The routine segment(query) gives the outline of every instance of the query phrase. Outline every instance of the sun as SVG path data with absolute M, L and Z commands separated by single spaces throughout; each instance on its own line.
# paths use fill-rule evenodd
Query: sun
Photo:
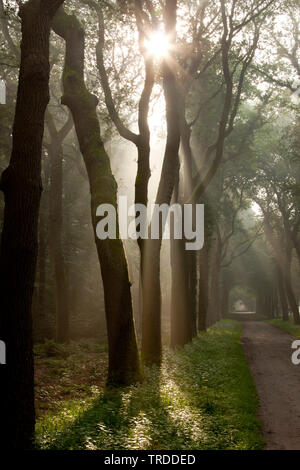
M 170 46 L 168 38 L 166 34 L 165 34 L 161 31 L 156 31 L 146 40 L 145 41 L 145 46 L 149 54 L 158 59 L 165 57 L 168 53 Z

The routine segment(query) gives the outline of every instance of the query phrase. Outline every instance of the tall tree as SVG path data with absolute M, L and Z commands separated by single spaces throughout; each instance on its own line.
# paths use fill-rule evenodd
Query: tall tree
M 98 221 L 96 216 L 97 208 L 102 204 L 110 204 L 117 210 L 117 185 L 111 170 L 109 158 L 106 152 L 101 138 L 99 121 L 96 109 L 99 100 L 90 93 L 85 84 L 84 75 L 85 32 L 75 15 L 69 15 L 61 8 L 55 17 L 53 24 L 54 31 L 66 41 L 66 51 L 63 80 L 64 92 L 61 103 L 67 105 L 72 114 L 76 132 L 86 168 L 88 176 L 91 195 L 91 206 L 92 222 L 103 282 L 109 347 L 109 366 L 107 384 L 114 386 L 129 385 L 141 379 L 141 371 L 135 330 L 128 268 L 123 245 L 117 229 L 117 238 L 101 240 L 97 237 L 96 230 Z
M 4 193 L 5 201 L 4 221 L 1 240 L 0 257 L 0 298 L 1 305 L 0 328 L 0 337 L 5 342 L 7 350 L 7 364 L 0 369 L 1 383 L 0 391 L 1 421 L 0 441 L 3 448 L 31 448 L 35 423 L 32 336 L 32 324 L 31 309 L 37 256 L 38 236 L 38 218 L 41 189 L 41 159 L 45 109 L 49 100 L 49 40 L 52 17 L 64 0 L 28 0 L 19 10 L 22 28 L 21 59 L 17 100 L 13 130 L 13 146 L 9 166 L 3 173 L 1 179 L 1 189 Z
M 248 9 L 241 9 L 238 1 L 226 2 L 220 0 L 218 9 L 214 3 L 202 2 L 196 10 L 192 39 L 189 45 L 189 52 L 183 55 L 179 72 L 180 80 L 179 106 L 183 173 L 182 183 L 184 196 L 183 200 L 192 204 L 198 202 L 212 182 L 215 190 L 220 191 L 213 180 L 222 162 L 227 139 L 233 131 L 248 71 L 258 45 L 260 30 L 264 17 L 270 6 L 270 2 L 252 2 Z M 184 322 L 189 324 L 189 338 L 195 334 L 196 306 L 196 274 L 197 270 L 195 252 L 185 252 L 183 244 L 177 243 L 177 249 L 182 251 L 180 257 L 182 261 L 180 265 L 185 274 L 173 271 L 173 279 L 176 284 L 176 277 L 185 279 L 182 290 L 183 302 L 172 302 L 176 307 L 172 318 L 186 316 Z M 203 300 L 198 303 L 201 310 L 200 317 L 204 316 L 206 301 L 203 292 L 206 276 L 204 272 L 206 262 L 202 264 L 202 279 L 199 286 Z M 214 279 L 214 299 L 218 300 L 219 283 L 218 266 L 214 262 L 214 269 L 209 270 Z M 239 50 L 236 46 L 238 32 L 247 35 L 247 48 Z M 220 32 L 220 40 L 216 42 L 216 31 Z M 188 123 L 188 114 L 194 114 L 193 118 Z M 196 137 L 200 127 L 201 138 Z M 218 249 L 215 257 L 221 259 Z M 210 122 L 211 109 L 214 115 Z M 209 132 L 203 133 L 202 128 Z
M 50 137 L 50 141 L 47 147 L 50 164 L 49 210 L 49 251 L 53 268 L 56 288 L 56 341 L 62 343 L 69 341 L 70 328 L 69 321 L 70 321 L 69 292 L 62 242 L 63 206 L 62 208 L 63 198 L 63 141 L 71 130 L 73 126 L 72 116 L 70 116 L 62 128 L 58 131 L 52 116 L 48 110 L 46 116 L 46 122 Z
M 96 49 L 97 63 L 100 79 L 105 98 L 105 103 L 111 119 L 115 125 L 121 137 L 132 143 L 136 146 L 138 155 L 137 164 L 137 171 L 135 183 L 135 203 L 136 207 L 141 204 L 147 207 L 148 201 L 148 183 L 151 175 L 150 166 L 150 130 L 148 120 L 150 102 L 155 82 L 155 72 L 154 59 L 151 54 L 147 51 L 146 43 L 153 30 L 157 23 L 156 17 L 154 13 L 152 2 L 147 2 L 147 14 L 143 8 L 143 1 L 139 0 L 134 0 L 133 7 L 139 38 L 139 49 L 143 59 L 145 76 L 143 86 L 138 105 L 138 126 L 139 132 L 137 134 L 128 129 L 122 120 L 114 101 L 104 61 L 105 31 L 105 23 L 103 11 L 100 5 L 93 1 L 87 0 L 88 3 L 97 11 L 99 27 L 99 38 Z M 143 239 L 139 237 L 138 242 L 140 253 L 140 296 L 142 296 L 145 254 L 145 243 Z M 142 310 L 142 301 L 140 303 L 139 309 Z M 142 311 L 138 313 L 141 320 Z
M 176 77 L 177 69 L 173 53 L 176 47 L 177 5 L 177 0 L 166 0 L 164 14 L 165 32 L 169 40 L 170 46 L 170 52 L 164 59 L 162 68 L 163 80 L 163 84 L 166 106 L 167 138 L 162 170 L 161 177 L 156 198 L 156 204 L 160 205 L 165 204 L 170 204 L 179 169 L 180 125 L 178 107 L 178 86 Z M 142 331 L 142 356 L 146 362 L 160 363 L 161 359 L 161 298 L 160 275 L 160 254 L 162 238 L 164 228 L 163 223 L 161 223 L 159 239 L 150 239 L 146 241 L 143 283 L 143 308 Z

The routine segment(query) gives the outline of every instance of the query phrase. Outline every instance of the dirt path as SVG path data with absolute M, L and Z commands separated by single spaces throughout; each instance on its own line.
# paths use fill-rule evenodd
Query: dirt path
M 300 365 L 296 366 L 292 364 L 291 359 L 292 352 L 291 345 L 295 338 L 273 326 L 260 321 L 243 322 L 243 346 L 257 389 L 260 401 L 259 416 L 263 423 L 263 437 L 267 443 L 266 450 L 279 449 L 300 450 Z

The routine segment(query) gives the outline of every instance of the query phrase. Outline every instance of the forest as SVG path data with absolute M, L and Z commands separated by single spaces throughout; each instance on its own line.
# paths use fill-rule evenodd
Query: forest
M 0 448 L 22 450 L 188 450 L 223 450 L 300 449 L 300 402 L 299 398 L 300 336 L 300 7 L 298 0 L 0 0 L 0 421 Z

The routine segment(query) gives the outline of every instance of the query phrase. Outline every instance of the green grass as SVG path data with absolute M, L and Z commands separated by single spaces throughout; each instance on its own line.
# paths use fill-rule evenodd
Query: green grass
M 281 319 L 272 319 L 274 320 L 270 320 L 269 323 L 287 332 L 296 337 L 300 337 L 300 325 L 296 325 L 294 324 L 292 319 L 287 320 L 289 321 L 284 321 Z
M 60 402 L 54 411 L 39 418 L 36 428 L 37 447 L 44 449 L 56 449 L 171 450 L 218 449 L 260 449 L 264 446 L 260 434 L 260 424 L 256 416 L 258 402 L 255 389 L 240 342 L 241 327 L 237 322 L 226 320 L 216 325 L 205 334 L 201 334 L 193 343 L 178 351 L 165 353 L 161 369 L 156 368 L 146 369 L 146 378 L 143 384 L 112 391 L 105 391 L 93 386 L 85 398 Z

